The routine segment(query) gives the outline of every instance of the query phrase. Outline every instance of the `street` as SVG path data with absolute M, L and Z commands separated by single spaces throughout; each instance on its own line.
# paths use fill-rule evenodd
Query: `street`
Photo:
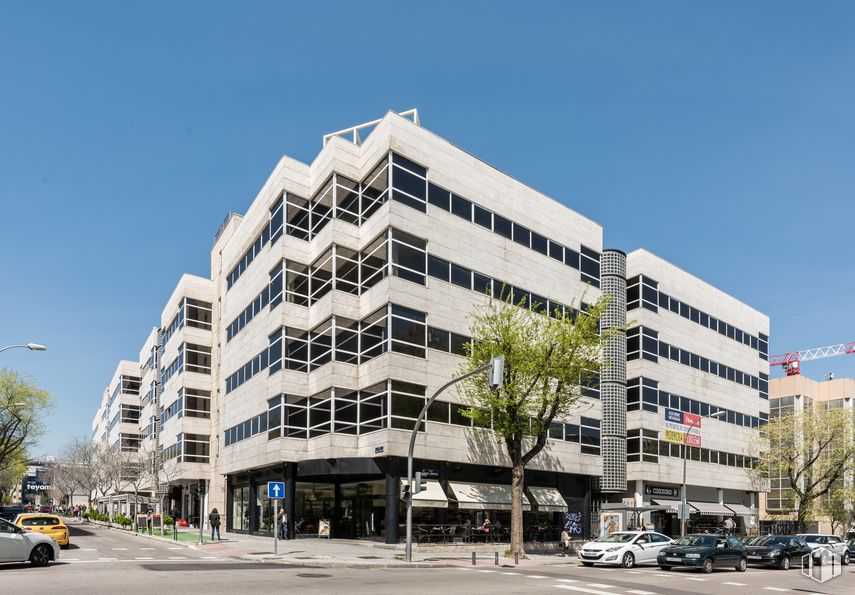
M 286 590 L 304 593 L 395 593 L 418 590 L 427 593 L 488 593 L 500 591 L 505 593 L 562 592 L 598 595 L 646 595 L 792 593 L 807 594 L 812 593 L 835 594 L 855 591 L 855 565 L 845 567 L 843 575 L 822 585 L 802 576 L 797 569 L 787 571 L 753 568 L 744 573 L 728 570 L 717 571 L 710 575 L 676 570 L 665 573 L 654 567 L 643 567 L 631 570 L 578 566 L 574 559 L 555 558 L 535 565 L 496 567 L 491 560 L 484 560 L 474 567 L 467 560 L 457 559 L 442 560 L 451 567 L 427 569 L 396 569 L 310 568 L 281 564 L 244 561 L 211 554 L 210 550 L 189 548 L 99 527 L 72 525 L 72 547 L 62 552 L 61 560 L 44 568 L 31 568 L 29 564 L 0 565 L 0 581 L 4 592 L 17 592 L 35 588 L 65 593 L 247 593 L 274 593 Z

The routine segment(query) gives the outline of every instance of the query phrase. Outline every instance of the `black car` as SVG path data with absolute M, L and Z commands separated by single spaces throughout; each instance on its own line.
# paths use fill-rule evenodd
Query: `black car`
M 795 535 L 769 535 L 765 536 L 754 537 L 747 541 L 746 548 L 748 563 L 754 565 L 774 566 L 784 570 L 790 569 L 791 560 L 795 560 L 798 566 L 802 557 L 812 552 L 811 546 L 802 538 Z
M 15 506 L 8 506 L 6 507 L 0 507 L 0 518 L 13 522 L 16 517 L 20 514 L 27 512 L 23 507 Z
M 850 554 L 850 558 L 855 559 L 855 538 L 852 538 L 847 542 L 847 546 Z
M 747 560 L 745 546 L 732 536 L 705 534 L 692 534 L 684 536 L 660 551 L 657 557 L 657 563 L 662 570 L 669 570 L 673 567 L 678 566 L 690 567 L 701 570 L 705 573 L 711 573 L 715 567 L 729 567 L 741 572 L 745 571 L 747 567 Z

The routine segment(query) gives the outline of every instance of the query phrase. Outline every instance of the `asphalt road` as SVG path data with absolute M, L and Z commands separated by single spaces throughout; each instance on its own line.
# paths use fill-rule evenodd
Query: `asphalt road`
M 632 570 L 581 567 L 558 559 L 547 564 L 517 568 L 497 567 L 487 563 L 436 569 L 319 569 L 240 561 L 210 555 L 205 552 L 100 528 L 72 526 L 72 548 L 62 551 L 60 561 L 45 568 L 33 568 L 28 565 L 0 565 L 0 593 L 15 593 L 31 591 L 77 594 L 119 593 L 123 595 L 169 593 L 240 594 L 280 593 L 286 591 L 302 593 L 503 593 L 541 593 L 545 591 L 599 595 L 765 594 L 788 593 L 794 595 L 855 593 L 855 565 L 846 566 L 842 576 L 821 584 L 801 575 L 798 569 L 783 571 L 751 568 L 745 574 L 725 569 L 706 575 L 683 571 L 660 572 L 656 567 L 643 567 Z

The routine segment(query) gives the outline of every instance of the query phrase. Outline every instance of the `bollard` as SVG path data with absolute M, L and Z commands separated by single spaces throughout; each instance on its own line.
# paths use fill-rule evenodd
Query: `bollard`
M 514 562 L 515 566 L 518 565 L 519 556 L 518 552 L 515 552 L 514 555 Z
M 499 564 L 499 553 L 497 552 L 495 552 L 495 560 L 494 564 L 498 566 Z
M 474 550 L 472 553 L 472 565 L 475 566 L 476 564 L 476 553 Z

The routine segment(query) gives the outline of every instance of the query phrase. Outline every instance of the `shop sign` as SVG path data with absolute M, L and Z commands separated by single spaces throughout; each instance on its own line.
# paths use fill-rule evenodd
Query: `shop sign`
M 375 446 L 374 453 L 377 454 L 383 454 L 385 449 L 385 447 L 383 446 L 377 446 L 376 448 Z
M 688 413 L 673 409 L 665 408 L 665 418 L 664 441 L 698 447 L 701 447 L 701 437 L 700 433 L 701 419 L 699 415 Z
M 421 469 L 421 478 L 439 478 L 439 469 Z
M 330 524 L 330 520 L 326 519 L 320 519 L 318 523 L 318 537 L 320 538 L 322 537 L 329 538 L 331 537 Z
M 645 487 L 645 495 L 649 496 L 675 498 L 679 497 L 679 489 L 670 487 L 657 486 L 646 484 Z

